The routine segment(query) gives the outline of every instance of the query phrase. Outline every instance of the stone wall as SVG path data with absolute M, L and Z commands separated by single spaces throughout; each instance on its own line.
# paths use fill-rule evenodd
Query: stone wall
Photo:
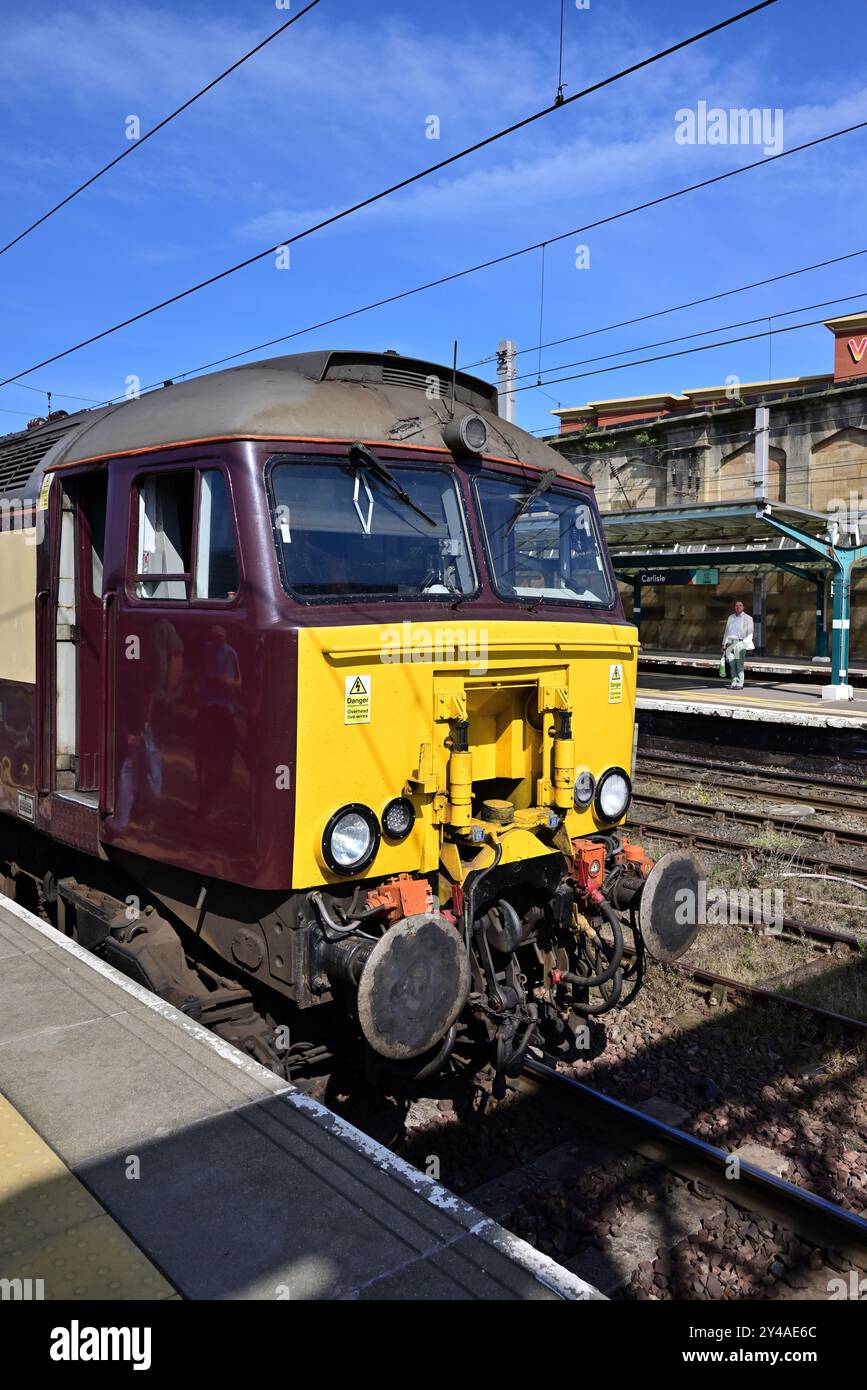
M 708 411 L 674 416 L 649 423 L 572 433 L 552 441 L 570 460 L 591 473 L 602 511 L 753 499 L 755 467 L 755 404 L 734 403 Z M 867 385 L 862 384 L 770 401 L 769 497 L 820 512 L 859 514 L 862 518 L 862 538 L 867 540 Z M 686 650 L 717 649 L 723 626 L 736 596 L 752 609 L 752 575 L 722 570 L 719 587 L 644 586 L 642 601 L 642 639 L 646 646 Z M 767 568 L 767 651 L 772 654 L 813 656 L 815 630 L 815 589 L 811 583 Z M 854 573 L 852 612 L 852 661 L 867 659 L 867 566 Z M 628 613 L 632 605 L 632 588 L 621 585 Z

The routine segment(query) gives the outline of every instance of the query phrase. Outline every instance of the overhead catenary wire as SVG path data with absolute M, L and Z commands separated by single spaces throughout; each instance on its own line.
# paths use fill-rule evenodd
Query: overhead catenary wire
M 407 177 L 232 265 L 67 348 L 0 381 L 0 386 L 8 385 L 33 371 L 41 369 L 191 296 L 266 258 L 395 194 L 495 143 L 574 103 L 738 23 L 747 18 L 776 4 L 780 0 L 762 0 L 757 4 L 594 83 L 560 102 L 555 102 L 412 175 Z
M 831 299 L 789 309 L 779 310 L 769 315 L 765 313 L 749 319 L 677 336 L 667 339 L 626 349 L 621 349 L 594 357 L 548 367 L 544 369 L 547 373 L 566 370 L 572 367 L 586 365 L 637 352 L 648 351 L 658 347 L 667 346 L 720 332 L 724 332 L 761 323 L 767 323 L 779 318 L 847 302 L 854 299 L 864 299 L 867 295 L 867 289 Z M 536 372 L 521 374 L 514 378 L 515 381 L 528 381 L 535 377 L 535 385 L 545 384 L 538 369 Z
M 95 398 L 90 398 L 68 393 L 56 391 L 52 389 L 42 387 L 38 387 L 29 383 L 19 382 L 17 387 L 45 396 L 49 394 L 54 398 L 64 399 L 92 404 L 102 404 Z
M 743 479 L 751 485 L 749 495 L 745 494 L 743 501 L 753 502 L 752 488 L 755 483 L 755 469 L 748 472 L 732 474 L 726 472 L 725 481 L 727 486 L 734 482 Z M 553 522 L 545 526 L 532 537 L 534 544 L 538 545 L 549 537 L 559 533 L 560 527 L 560 517 L 555 514 Z M 489 543 L 505 532 L 510 521 L 506 521 L 500 525 L 486 530 Z M 591 462 L 600 459 L 598 455 L 588 456 L 582 459 L 582 463 Z M 620 486 L 628 503 L 628 494 L 619 478 L 615 474 L 615 479 Z M 846 479 L 834 479 L 839 486 Z M 616 554 L 613 557 L 616 565 L 618 558 Z M 544 507 L 544 496 L 540 504 Z M 785 554 L 785 549 L 779 552 Z M 671 558 L 669 553 L 665 558 Z M 661 466 L 668 467 L 667 463 Z M 787 473 L 787 477 L 792 476 Z
M 636 366 L 707 351 L 717 348 L 765 338 L 768 334 L 768 329 L 758 333 L 752 334 L 701 345 L 655 356 L 607 366 L 593 371 L 543 380 L 539 383 L 515 387 L 513 394 L 535 389 L 537 385 L 548 386 L 567 381 L 577 380 L 623 370 Z M 770 330 L 773 336 L 817 326 L 823 323 L 823 318 Z
M 646 351 L 660 346 L 664 346 L 687 341 L 714 333 L 751 325 L 771 319 L 775 319 L 821 307 L 827 307 L 848 302 L 850 300 L 867 298 L 867 290 L 848 294 L 823 301 L 817 301 L 808 305 L 775 311 L 771 316 L 763 314 L 753 318 L 694 332 L 690 334 L 679 335 L 669 339 L 643 345 L 637 345 L 628 349 L 621 349 L 594 357 L 560 365 L 556 367 L 548 367 L 546 371 L 564 370 L 569 367 L 589 364 L 627 355 L 632 352 Z M 251 352 L 260 351 L 284 339 L 264 343 L 233 356 L 217 360 L 187 372 L 175 374 L 171 379 L 178 380 L 215 366 L 222 365 L 227 361 L 235 360 L 235 356 L 243 356 Z M 801 274 L 813 269 L 822 268 L 827 264 L 833 264 L 867 254 L 867 247 L 864 250 L 848 253 L 829 262 L 820 263 L 791 272 L 782 277 L 772 277 L 773 280 Z M 528 381 L 534 376 L 533 389 L 541 390 L 545 382 L 540 380 L 538 371 L 524 374 L 516 377 L 515 381 Z M 302 335 L 326 324 L 320 324 L 303 329 L 297 330 L 297 335 Z M 709 296 L 711 300 L 740 292 L 739 290 L 724 291 L 719 296 Z M 546 433 L 551 426 L 542 426 L 529 432 L 535 434 Z M 110 400 L 96 401 L 89 402 L 104 406 L 112 403 L 115 398 Z M 655 314 L 647 315 L 642 318 L 650 318 L 660 316 L 670 311 L 662 310 Z M 142 389 L 147 391 L 163 384 L 165 379 L 158 382 Z M 352 311 L 344 317 L 365 312 L 364 308 Z M 86 400 L 90 398 L 72 397 L 66 399 Z M 525 351 L 538 350 L 538 345 L 532 349 L 526 349 Z M 593 330 L 600 333 L 606 329 Z M 38 388 L 26 387 L 26 389 L 36 390 Z M 708 344 L 708 349 L 712 348 L 714 344 Z M 63 393 L 53 393 L 60 397 Z M 561 402 L 557 401 L 554 403 L 560 406 Z M 751 288 L 754 286 L 747 286 L 742 288 Z M 24 387 L 24 382 L 18 384 Z M 40 394 L 45 394 L 44 389 Z M 547 398 L 553 400 L 553 396 Z M 756 282 L 762 284 L 766 282 Z
M 538 352 L 539 348 L 546 349 L 641 323 L 673 313 L 700 306 L 725 298 L 766 286 L 867 255 L 867 247 L 739 286 L 623 320 L 561 338 L 516 349 L 515 356 Z M 464 365 L 459 369 L 465 371 L 497 361 L 497 354 L 491 354 L 481 359 Z M 555 242 L 563 238 L 555 237 L 548 240 Z M 565 235 L 569 236 L 577 234 L 577 230 Z
M 310 0 L 306 7 L 287 20 L 274 31 L 154 126 L 129 144 L 124 150 L 0 248 L 0 256 L 6 253 L 133 153 L 231 75 L 319 4 L 322 0 Z
M 590 223 L 462 269 L 332 316 L 242 350 L 227 354 L 193 368 L 167 375 L 143 388 L 147 391 L 162 386 L 166 379 L 177 380 L 200 373 L 334 325 L 530 254 L 540 249 L 665 203 L 820 145 L 867 128 L 867 121 L 827 134 L 778 154 L 759 159 L 646 202 L 629 207 Z M 749 285 L 694 301 L 695 305 L 781 279 L 787 278 L 867 254 L 865 249 Z M 614 328 L 656 317 L 672 310 L 664 310 L 608 327 Z M 600 328 L 580 337 L 609 330 Z M 116 398 L 111 398 L 102 404 L 111 404 Z M 537 351 L 537 345 L 524 351 Z

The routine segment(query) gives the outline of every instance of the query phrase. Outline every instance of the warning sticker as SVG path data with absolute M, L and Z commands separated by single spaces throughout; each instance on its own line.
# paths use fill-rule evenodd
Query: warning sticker
M 622 703 L 623 695 L 623 667 L 621 663 L 610 664 L 609 673 L 608 704 L 617 704 Z
M 53 475 L 49 473 L 43 477 L 38 499 L 38 510 L 41 511 L 47 510 L 48 506 L 49 496 Z
M 345 697 L 344 720 L 345 725 L 356 724 L 369 724 L 371 715 L 371 675 L 351 675 L 345 677 Z

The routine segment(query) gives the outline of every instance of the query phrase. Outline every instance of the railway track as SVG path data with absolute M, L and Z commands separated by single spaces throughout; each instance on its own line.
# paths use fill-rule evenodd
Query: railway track
M 803 790 L 796 790 L 787 782 L 780 786 L 771 781 L 762 786 L 759 778 L 739 778 L 726 773 L 723 791 L 728 794 L 766 797 L 776 802 L 784 802 L 799 806 L 809 804 L 813 809 L 832 814 L 846 813 L 867 818 L 867 800 L 851 798 L 840 793 L 832 796 L 825 794 L 816 795 L 811 788 L 805 786 Z M 705 788 L 707 784 L 690 769 L 675 769 L 668 765 L 658 769 L 652 765 L 641 769 L 649 781 L 677 787 Z
M 667 796 L 640 791 L 633 796 L 633 805 L 655 807 L 670 814 L 689 816 L 704 820 L 710 819 L 720 825 L 728 822 L 793 833 L 811 841 L 831 845 L 839 844 L 867 851 L 867 830 L 857 830 L 846 827 L 827 827 L 779 814 L 770 814 L 766 811 L 754 811 L 745 806 L 731 807 L 698 804 L 692 801 L 673 799 Z
M 852 792 L 860 801 L 860 809 L 867 815 L 867 781 L 837 779 L 783 768 L 765 767 L 753 774 L 741 764 L 671 752 L 659 753 L 640 751 L 637 760 L 637 766 L 645 765 L 648 774 L 656 777 L 668 774 L 678 768 L 710 772 L 728 777 L 748 779 L 749 790 L 755 790 L 757 781 L 770 782 L 774 789 L 774 795 L 784 799 L 779 790 L 780 785 L 792 785 L 844 792 Z M 831 810 L 839 810 L 842 803 L 836 797 L 827 799 Z M 660 767 L 665 771 L 661 774 L 653 770 Z M 814 804 L 817 798 L 810 796 Z
M 867 1040 L 867 1021 L 838 1013 L 782 993 L 763 984 L 754 984 L 735 980 L 713 972 L 676 962 L 670 967 L 690 980 L 719 992 L 720 1002 L 727 994 L 743 997 L 759 1003 L 780 1004 L 813 1018 L 824 1027 L 833 1028 L 856 1039 Z
M 841 844 L 861 849 L 867 848 L 867 832 L 816 826 L 782 816 L 753 810 L 746 806 L 732 809 L 674 800 L 638 790 L 632 803 L 688 819 L 712 820 L 722 830 L 729 823 L 781 829 L 827 845 Z M 759 1002 L 778 1002 L 810 1016 L 826 1027 L 832 1026 L 858 1038 L 867 1037 L 867 1022 L 836 1013 L 780 992 L 764 983 L 751 984 L 681 963 L 674 968 L 689 979 L 727 995 L 738 995 Z M 729 777 L 729 772 L 743 772 L 733 766 L 695 758 L 677 757 L 678 768 L 667 755 L 649 754 L 638 760 L 655 780 L 679 786 L 697 784 L 692 769 L 726 773 L 726 791 L 755 796 L 759 790 L 758 779 Z M 791 940 L 811 940 L 828 953 L 858 953 L 864 943 L 854 934 L 784 918 L 780 938 Z M 637 824 L 663 838 L 681 839 L 719 853 L 735 850 L 749 852 L 758 848 L 747 841 L 662 823 L 639 814 Z M 867 867 L 824 854 L 816 855 L 799 847 L 796 858 L 823 870 L 836 869 L 848 876 L 867 880 Z M 804 799 L 791 785 L 802 776 L 782 771 L 761 776 L 772 785 L 767 794 L 778 800 L 798 802 Z M 867 802 L 809 795 L 811 804 L 832 811 L 846 809 L 867 815 Z M 821 957 L 806 964 L 805 970 L 820 963 Z M 822 782 L 807 775 L 802 781 Z M 782 790 L 776 785 L 777 777 L 785 784 Z M 761 926 L 758 921 L 744 926 Z
M 584 1125 L 598 1125 L 632 1151 L 659 1164 L 682 1177 L 705 1184 L 726 1201 L 752 1214 L 779 1224 L 819 1249 L 834 1248 L 861 1267 L 867 1266 L 867 1219 L 742 1159 L 733 1171 L 733 1155 L 604 1093 L 559 1072 L 543 1062 L 529 1059 L 516 1085 L 525 1094 L 557 1107 Z
M 793 940 L 811 939 L 831 952 L 838 946 L 849 952 L 860 952 L 863 948 L 863 940 L 854 934 L 831 928 L 825 928 L 802 922 L 784 916 L 782 923 L 782 930 L 776 934 L 780 939 Z M 759 920 L 745 926 L 756 925 L 763 925 Z
M 658 838 L 688 845 L 714 853 L 754 855 L 763 848 L 752 841 L 733 836 L 714 834 L 705 828 L 687 825 L 674 825 L 640 812 L 642 804 L 688 818 L 696 815 L 697 809 L 693 803 L 675 803 L 664 797 L 651 800 L 640 794 L 634 797 L 630 814 L 630 826 L 635 830 Z M 792 858 L 800 864 L 824 871 L 830 870 L 867 884 L 867 861 L 858 863 L 826 853 L 817 854 L 799 846 L 792 853 Z M 739 813 L 730 813 L 711 808 L 703 819 L 715 819 L 718 826 L 730 821 L 736 824 Z M 779 823 L 763 815 L 757 815 L 758 822 L 772 829 L 781 827 Z M 781 828 L 788 833 L 801 828 L 787 823 Z M 860 847 L 867 848 L 867 836 L 856 842 Z

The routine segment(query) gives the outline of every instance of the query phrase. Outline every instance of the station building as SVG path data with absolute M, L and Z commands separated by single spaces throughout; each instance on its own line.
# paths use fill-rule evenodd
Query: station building
M 802 509 L 841 519 L 858 545 L 867 540 L 867 312 L 829 320 L 826 324 L 834 339 L 833 373 L 741 384 L 735 377 L 719 385 L 672 394 L 595 401 L 555 411 L 561 432 L 549 441 L 594 479 L 610 542 L 623 532 L 617 523 L 635 513 L 659 512 L 660 524 L 652 533 L 662 539 L 666 516 L 706 514 L 706 527 L 714 529 L 714 514 L 749 513 L 759 492 L 797 512 Z M 762 615 L 756 645 L 772 654 L 810 657 L 828 652 L 831 577 L 823 567 L 802 570 L 781 553 L 781 564 L 750 565 L 750 552 L 756 553 L 754 532 L 748 539 L 728 525 L 723 546 L 743 560 L 717 569 L 702 566 L 702 552 L 711 550 L 706 529 L 703 544 L 674 543 L 683 568 L 664 577 L 650 572 L 642 586 L 635 574 L 621 579 L 626 607 L 640 601 L 642 643 L 648 648 L 681 650 L 719 650 L 724 622 L 736 597 Z M 851 588 L 851 654 L 853 661 L 867 655 L 867 567 L 853 569 Z M 757 429 L 768 434 L 767 460 L 761 488 L 757 482 Z M 762 427 L 757 411 L 764 406 L 769 413 Z M 666 543 L 667 561 L 676 563 L 676 555 Z

